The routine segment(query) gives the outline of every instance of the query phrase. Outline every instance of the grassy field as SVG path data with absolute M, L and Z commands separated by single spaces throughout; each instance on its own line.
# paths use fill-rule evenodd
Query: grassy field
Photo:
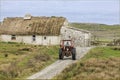
M 120 80 L 120 75 L 119 77 L 120 73 L 120 50 L 115 50 L 115 48 L 113 47 L 97 47 L 95 48 L 90 50 L 81 60 L 76 63 L 73 64 L 69 66 L 64 70 L 63 70 L 61 74 L 55 77 L 54 79 L 67 80 L 73 79 L 74 80 L 79 80 L 77 79 L 82 80 Z
M 84 29 L 90 31 L 92 33 L 93 37 L 95 40 L 104 41 L 113 41 L 113 39 L 117 39 L 120 38 L 120 25 L 110 25 L 100 24 L 96 24 L 92 23 L 94 24 L 86 23 L 70 23 L 69 25 L 73 27 L 79 28 L 80 29 Z
M 19 79 L 27 77 L 39 71 L 47 66 L 58 59 L 58 46 L 42 46 L 28 45 L 16 43 L 8 42 L 9 43 L 1 42 L 0 43 L 0 79 L 2 80 L 17 79 L 17 78 Z

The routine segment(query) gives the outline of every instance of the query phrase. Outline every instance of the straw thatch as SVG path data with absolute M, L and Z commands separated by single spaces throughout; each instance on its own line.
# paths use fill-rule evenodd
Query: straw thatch
M 34 35 L 32 34 L 41 35 L 60 35 L 60 30 L 64 23 L 66 19 L 62 17 L 33 17 L 32 15 L 31 19 L 28 20 L 27 18 L 27 20 L 22 17 L 9 18 L 5 18 L 0 27 L 0 33 L 4 34 L 8 34 L 21 35 Z

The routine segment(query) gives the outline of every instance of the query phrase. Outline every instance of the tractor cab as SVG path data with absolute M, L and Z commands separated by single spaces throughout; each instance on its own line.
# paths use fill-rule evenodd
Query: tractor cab
M 60 45 L 61 48 L 66 47 L 66 46 L 73 47 L 73 41 L 71 40 L 61 40 Z

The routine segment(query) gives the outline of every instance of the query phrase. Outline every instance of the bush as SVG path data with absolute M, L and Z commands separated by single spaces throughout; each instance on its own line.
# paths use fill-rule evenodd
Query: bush
M 8 57 L 8 54 L 6 53 L 3 55 L 6 57 Z
M 8 42 L 8 44 L 17 44 L 19 43 L 13 42 Z
M 19 51 L 32 51 L 32 49 L 30 48 L 21 48 L 23 49 L 19 49 Z
M 18 62 L 13 62 L 8 65 L 4 66 L 4 69 L 0 70 L 0 75 L 1 73 L 0 80 L 2 76 L 2 78 L 8 78 L 4 80 L 7 80 L 12 79 L 19 76 L 20 75 L 20 71 L 21 71 L 20 67 L 19 67 L 15 64 Z
M 120 47 L 114 47 L 111 49 L 116 50 L 120 50 Z
M 51 59 L 49 55 L 47 54 L 38 54 L 34 56 L 34 59 L 40 61 L 47 61 Z

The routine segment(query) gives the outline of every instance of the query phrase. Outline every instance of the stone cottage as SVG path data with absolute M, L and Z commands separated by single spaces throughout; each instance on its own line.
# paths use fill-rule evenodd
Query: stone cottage
M 23 17 L 8 17 L 3 20 L 3 22 L 1 22 L 0 29 L 0 41 L 9 42 L 15 42 L 31 44 L 40 45 L 59 45 L 61 39 L 74 39 L 74 40 L 76 44 L 77 47 L 77 45 L 82 46 L 86 44 L 87 44 L 88 41 L 83 41 L 83 39 L 86 40 L 90 39 L 90 33 L 86 31 L 79 30 L 68 26 L 68 22 L 66 18 L 62 17 L 54 17 L 56 16 L 48 17 L 36 17 L 32 16 L 29 14 L 28 14 Z
M 74 41 L 75 46 L 85 47 L 86 46 L 90 46 L 91 37 L 91 33 L 89 31 L 80 29 L 73 27 L 62 27 L 61 30 L 61 39 L 68 39 L 69 40 L 70 39 Z

